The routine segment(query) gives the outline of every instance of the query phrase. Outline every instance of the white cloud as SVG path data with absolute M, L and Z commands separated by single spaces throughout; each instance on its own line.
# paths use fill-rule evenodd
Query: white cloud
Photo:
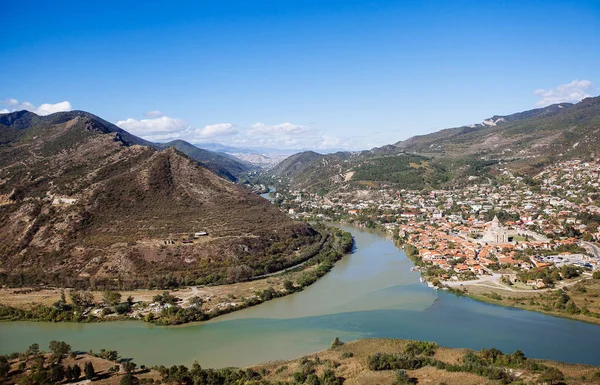
M 11 112 L 7 109 L 1 109 L 0 112 L 0 114 L 5 114 Z
M 244 135 L 241 135 L 234 138 L 234 144 L 252 147 L 268 147 L 286 149 L 315 149 L 322 150 L 340 146 L 342 143 L 340 139 L 329 135 L 325 135 L 310 127 L 303 125 L 288 122 L 270 125 L 259 122 L 252 125 L 244 131 Z
M 33 111 L 39 115 L 47 115 L 58 112 L 64 111 L 68 111 L 72 110 L 71 104 L 67 101 L 63 101 L 55 104 L 50 104 L 46 103 L 39 106 Z
M 323 150 L 348 146 L 349 144 L 341 141 L 338 137 L 323 134 L 307 126 L 287 122 L 285 123 L 268 125 L 260 122 L 245 127 L 229 123 L 219 123 L 198 127 L 190 126 L 185 120 L 164 116 L 139 120 L 131 118 L 118 121 L 116 125 L 147 140 L 158 142 L 164 142 L 176 139 L 181 139 L 193 143 L 211 142 L 216 141 L 226 145 L 250 147 L 268 147 L 282 149 L 312 149 Z M 147 116 L 154 112 L 158 115 L 158 111 L 148 111 Z
M 224 136 L 229 136 L 237 134 L 239 131 L 230 123 L 222 123 L 218 124 L 208 125 L 201 129 L 194 129 L 195 139 L 210 138 Z
M 535 104 L 538 106 L 545 106 L 565 102 L 578 102 L 584 98 L 592 96 L 587 92 L 592 86 L 592 82 L 588 80 L 573 80 L 571 82 L 557 86 L 556 88 L 547 90 L 543 89 L 534 90 L 534 95 L 538 95 L 542 98 Z
M 165 116 L 165 114 L 158 110 L 154 110 L 146 112 L 146 116 L 150 118 L 157 118 Z
M 6 109 L 1 110 L 4 113 L 10 112 L 10 111 L 27 110 L 37 114 L 38 115 L 47 115 L 58 112 L 67 111 L 71 111 L 72 109 L 70 102 L 64 101 L 52 104 L 53 103 L 44 103 L 38 106 L 26 101 L 27 102 L 20 102 L 16 99 L 11 98 L 1 101 L 0 100 L 0 104 L 10 107 L 10 110 Z
M 125 130 L 133 134 L 148 140 L 157 141 L 169 140 L 181 138 L 183 134 L 188 128 L 186 122 L 180 119 L 172 118 L 165 116 L 163 116 L 158 118 L 138 120 L 131 118 L 124 120 L 117 121 L 116 125 Z
M 286 123 L 271 125 L 267 125 L 258 121 L 257 123 L 253 124 L 248 131 L 248 135 L 264 135 L 287 134 L 295 134 L 304 133 L 310 131 L 308 127 L 287 122 Z
M 160 142 L 180 139 L 193 142 L 206 140 L 211 138 L 235 135 L 239 132 L 231 123 L 223 123 L 205 126 L 204 128 L 197 128 L 191 127 L 188 123 L 181 119 L 164 116 L 156 118 L 138 120 L 131 118 L 124 120 L 117 121 L 116 125 L 125 130 L 133 134 L 141 137 L 147 140 Z

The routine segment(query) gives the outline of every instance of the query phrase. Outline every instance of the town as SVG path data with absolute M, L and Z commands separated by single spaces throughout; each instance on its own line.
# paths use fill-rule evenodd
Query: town
M 297 219 L 342 221 L 361 226 L 380 228 L 390 233 L 399 244 L 403 245 L 408 256 L 412 258 L 425 281 L 432 287 L 451 287 L 462 286 L 464 281 L 482 280 L 541 289 L 554 285 L 556 280 L 600 269 L 600 250 L 594 242 L 599 240 L 600 207 L 595 204 L 599 198 L 600 164 L 597 159 L 593 161 L 574 160 L 560 163 L 533 177 L 519 176 L 506 169 L 500 168 L 495 180 L 485 177 L 470 177 L 471 184 L 466 187 L 422 192 L 385 188 L 376 190 L 342 191 L 324 196 L 304 191 L 285 191 L 275 194 L 275 204 Z

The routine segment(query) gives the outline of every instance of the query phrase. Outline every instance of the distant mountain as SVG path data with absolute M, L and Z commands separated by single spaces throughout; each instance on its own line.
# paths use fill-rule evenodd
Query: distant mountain
M 273 174 L 279 177 L 294 178 L 303 173 L 310 167 L 316 164 L 325 157 L 325 156 L 312 151 L 307 151 L 293 155 L 279 163 L 272 171 Z
M 246 174 L 250 171 L 255 171 L 259 168 L 252 164 L 225 153 L 214 152 L 199 148 L 183 140 L 175 140 L 167 143 L 158 144 L 158 147 L 162 149 L 173 147 L 206 167 L 218 175 L 229 180 L 236 182 L 242 174 Z
M 319 235 L 308 224 L 293 221 L 259 196 L 216 175 L 196 161 L 173 148 L 157 151 L 154 146 L 89 113 L 78 111 L 41 116 L 21 111 L 0 116 L 0 284 L 19 285 L 48 284 L 71 287 L 167 287 L 183 283 L 210 283 L 245 279 L 237 273 L 241 271 L 247 276 L 262 274 L 281 268 L 295 258 L 297 248 L 318 241 Z M 190 243 L 181 243 L 201 231 L 209 235 Z
M 236 147 L 222 144 L 218 143 L 204 143 L 195 143 L 194 145 L 200 148 L 212 151 L 224 153 L 254 154 L 271 155 L 280 155 L 284 154 L 289 156 L 295 153 L 301 152 L 303 150 L 287 149 L 282 149 L 266 147 L 254 147 L 250 148 L 244 147 Z
M 198 143 L 194 146 L 204 149 L 220 153 L 227 154 L 234 157 L 239 160 L 249 163 L 255 167 L 266 168 L 271 168 L 282 160 L 295 153 L 299 152 L 299 150 L 276 149 L 272 148 L 248 148 L 234 147 L 216 143 Z
M 600 144 L 600 97 L 586 98 L 577 104 L 564 103 L 504 116 L 496 115 L 479 124 L 442 130 L 434 133 L 415 137 L 389 145 L 362 152 L 340 152 L 328 155 L 305 152 L 291 156 L 269 172 L 268 176 L 285 179 L 293 188 L 329 191 L 343 189 L 389 186 L 409 189 L 432 188 L 449 183 L 459 183 L 469 176 L 481 176 L 494 171 L 500 165 L 526 173 L 534 173 L 555 160 L 588 157 L 597 152 Z
M 280 155 L 274 154 L 267 156 L 267 155 L 247 153 L 228 153 L 228 154 L 253 165 L 264 169 L 268 169 L 276 165 L 280 162 L 288 157 L 290 155 Z
M 495 115 L 490 118 L 486 119 L 481 123 L 468 126 L 471 127 L 478 127 L 495 126 L 502 124 L 519 121 L 531 118 L 540 117 L 550 117 L 556 115 L 573 106 L 575 104 L 569 103 L 560 103 L 545 107 L 526 111 L 503 116 Z
M 304 189 L 324 193 L 340 189 L 344 190 L 358 188 L 377 188 L 388 186 L 410 189 L 421 189 L 427 187 L 436 187 L 445 182 L 447 177 L 444 168 L 438 165 L 432 165 L 428 158 L 416 155 L 392 153 L 388 154 L 370 150 L 359 152 L 339 152 L 334 154 L 324 155 L 312 152 L 305 152 L 293 155 L 279 164 L 268 172 L 268 176 L 289 184 L 294 189 Z
M 488 119 L 496 124 L 479 127 L 462 127 L 443 130 L 435 133 L 415 137 L 394 144 L 398 151 L 402 151 L 421 154 L 425 156 L 459 158 L 473 156 L 483 159 L 493 159 L 511 162 L 518 166 L 535 159 L 533 163 L 539 163 L 554 159 L 566 159 L 577 156 L 586 156 L 596 151 L 600 140 L 600 97 L 585 99 L 574 105 L 563 103 L 503 117 L 493 117 Z

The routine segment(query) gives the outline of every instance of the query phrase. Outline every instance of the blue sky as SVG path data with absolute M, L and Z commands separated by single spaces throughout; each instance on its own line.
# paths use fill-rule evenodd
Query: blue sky
M 141 1 L 7 2 L 2 5 L 3 32 L 0 38 L 0 112 L 24 108 L 43 113 L 73 108 L 92 112 L 140 136 L 157 141 L 179 138 L 194 142 L 215 142 L 244 147 L 309 148 L 323 151 L 331 148 L 364 149 L 391 143 L 444 128 L 479 122 L 492 115 L 513 113 L 553 102 L 572 101 L 600 93 L 600 1 L 394 1 L 314 0 L 231 1 L 224 0 L 187 2 Z

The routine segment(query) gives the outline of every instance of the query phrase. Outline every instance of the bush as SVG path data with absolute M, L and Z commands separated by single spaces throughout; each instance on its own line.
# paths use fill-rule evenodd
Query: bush
M 120 381 L 120 385 L 135 385 L 139 384 L 140 380 L 135 376 L 129 373 L 127 373 L 122 377 Z
M 376 353 L 368 358 L 368 366 L 370 370 L 378 371 L 383 370 L 413 370 L 418 369 L 427 365 L 435 366 L 436 360 L 425 357 L 420 357 L 395 354 Z
M 124 302 L 117 305 L 116 305 L 114 309 L 116 313 L 122 315 L 130 312 L 131 310 L 131 306 L 128 302 Z
M 396 376 L 393 385 L 407 385 L 416 384 L 417 382 L 415 378 L 411 378 L 406 372 L 405 370 L 399 370 L 396 372 Z
M 331 348 L 336 348 L 343 345 L 343 344 L 338 337 L 335 337 L 333 341 L 332 340 Z
M 409 341 L 405 347 L 405 353 L 409 355 L 420 355 L 422 354 L 428 356 L 433 356 L 438 346 L 435 342 L 417 341 Z

